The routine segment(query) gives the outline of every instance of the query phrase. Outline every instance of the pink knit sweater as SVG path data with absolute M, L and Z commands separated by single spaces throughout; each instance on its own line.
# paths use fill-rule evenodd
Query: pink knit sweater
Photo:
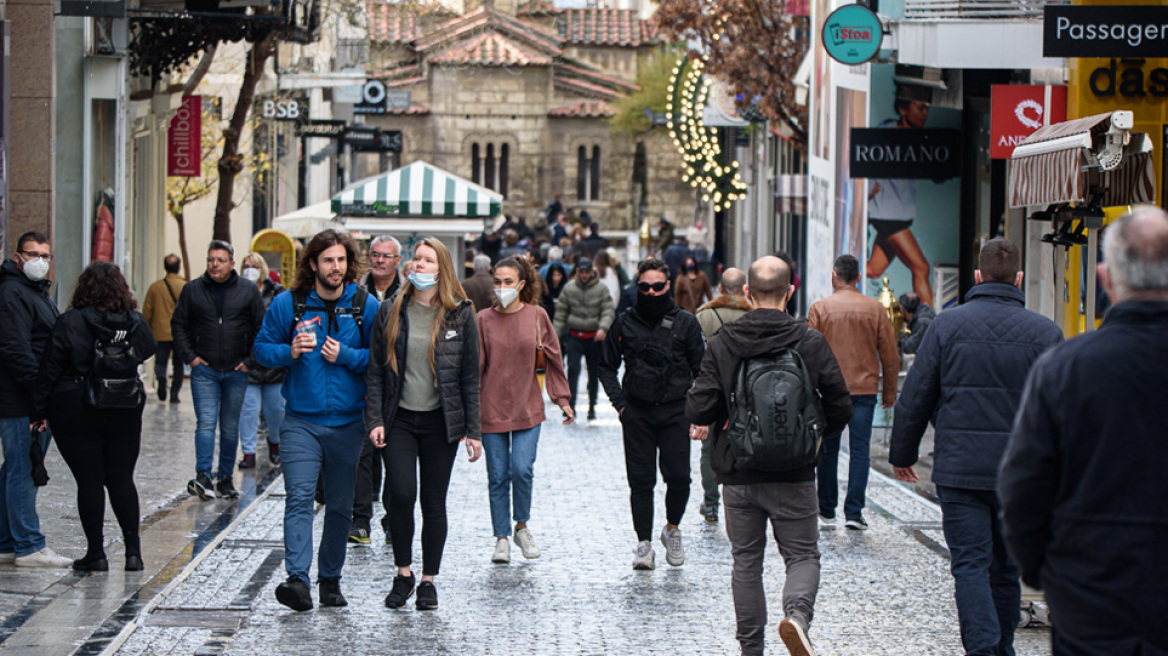
M 501 433 L 532 428 L 546 419 L 540 386 L 534 367 L 537 347 L 537 324 L 541 332 L 547 367 L 545 378 L 548 396 L 557 406 L 568 405 L 569 394 L 559 342 L 546 312 L 539 306 L 528 304 L 516 313 L 506 314 L 494 308 L 485 309 L 476 314 L 480 341 L 481 405 L 482 433 Z

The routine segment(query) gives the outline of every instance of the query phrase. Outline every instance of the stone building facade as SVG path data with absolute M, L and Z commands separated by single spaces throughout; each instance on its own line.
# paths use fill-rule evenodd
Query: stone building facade
M 388 88 L 411 91 L 411 107 L 368 119 L 366 123 L 403 132 L 402 164 L 418 158 L 505 194 L 505 213 L 532 218 L 559 192 L 566 207 L 586 210 L 608 230 L 636 230 L 641 210 L 651 219 L 663 216 L 684 225 L 692 222 L 696 195 L 681 179 L 679 154 L 661 126 L 636 136 L 610 132 L 606 119 L 615 113 L 610 103 L 638 89 L 635 84 L 640 57 L 659 46 L 653 27 L 633 9 L 560 9 L 539 0 L 518 5 L 512 0 L 497 0 L 480 6 L 469 0 L 462 13 L 441 9 L 422 12 L 376 1 L 369 5 L 370 77 L 381 79 Z

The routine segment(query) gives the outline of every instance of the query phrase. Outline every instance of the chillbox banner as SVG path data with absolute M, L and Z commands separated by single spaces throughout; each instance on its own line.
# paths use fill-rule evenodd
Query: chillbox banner
M 1049 108 L 1046 104 L 1046 87 L 1042 85 L 992 85 L 991 135 L 991 159 L 1009 159 L 1015 147 L 1044 125 L 1066 121 L 1067 90 L 1065 86 L 1051 86 Z
M 199 177 L 201 173 L 201 124 L 202 102 L 201 96 L 184 96 L 182 103 L 171 122 L 168 134 L 168 148 L 167 175 L 173 177 Z

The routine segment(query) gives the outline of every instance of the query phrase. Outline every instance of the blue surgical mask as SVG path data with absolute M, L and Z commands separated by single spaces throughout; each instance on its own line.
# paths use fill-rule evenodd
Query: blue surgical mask
M 426 290 L 434 286 L 437 282 L 436 274 L 430 273 L 420 273 L 415 271 L 408 274 L 408 279 L 417 290 Z

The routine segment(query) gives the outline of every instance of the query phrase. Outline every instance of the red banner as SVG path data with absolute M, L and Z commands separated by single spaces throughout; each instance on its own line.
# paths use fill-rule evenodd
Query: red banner
M 1066 121 L 1066 86 L 1018 85 L 992 85 L 991 135 L 991 159 L 1009 159 L 1015 147 L 1044 125 Z M 1049 113 L 1046 105 L 1046 91 L 1049 87 L 1050 94 Z
M 201 120 L 202 100 L 201 96 L 184 96 L 182 104 L 171 122 L 168 134 L 168 154 L 167 175 L 174 177 L 198 177 L 202 175 L 201 166 Z

